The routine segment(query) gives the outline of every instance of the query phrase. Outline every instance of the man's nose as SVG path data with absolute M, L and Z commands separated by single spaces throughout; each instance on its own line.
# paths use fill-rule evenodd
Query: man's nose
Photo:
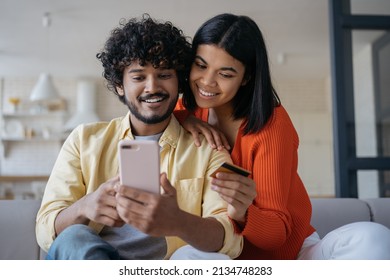
M 159 83 L 157 79 L 153 77 L 151 77 L 147 79 L 145 86 L 145 92 L 148 93 L 154 93 L 158 91 L 159 89 Z

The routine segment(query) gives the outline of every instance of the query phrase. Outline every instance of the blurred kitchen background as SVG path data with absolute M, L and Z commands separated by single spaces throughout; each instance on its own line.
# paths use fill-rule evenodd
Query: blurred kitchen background
M 283 104 L 288 111 L 300 136 L 299 172 L 311 197 L 331 197 L 336 196 L 333 127 L 330 23 L 329 16 L 330 0 L 204 0 L 190 1 L 184 0 L 144 1 L 122 0 L 107 1 L 103 0 L 0 0 L 0 199 L 39 199 L 43 192 L 46 181 L 63 142 L 70 130 L 80 123 L 101 120 L 107 120 L 125 114 L 127 110 L 106 87 L 101 74 L 102 68 L 95 56 L 101 49 L 111 30 L 118 26 L 120 19 L 139 17 L 145 12 L 157 19 L 170 21 L 182 29 L 191 39 L 197 28 L 207 19 L 219 13 L 228 12 L 250 16 L 258 23 L 266 40 L 274 82 Z M 375 79 L 372 75 L 372 49 L 389 31 L 356 31 L 352 37 L 356 85 L 363 93 L 355 106 L 362 108 L 367 116 L 361 115 L 363 120 L 371 119 L 376 110 L 371 108 Z M 390 14 L 390 0 L 350 0 L 351 14 Z M 380 186 L 380 173 L 363 174 L 362 180 L 375 185 L 359 190 L 360 197 L 384 196 Z M 375 133 L 371 133 L 373 125 L 362 122 L 368 128 L 359 131 L 362 135 L 360 142 L 361 151 L 370 153 L 372 149 L 376 150 Z M 388 62 L 389 48 L 385 49 Z M 390 108 L 387 101 L 385 111 Z

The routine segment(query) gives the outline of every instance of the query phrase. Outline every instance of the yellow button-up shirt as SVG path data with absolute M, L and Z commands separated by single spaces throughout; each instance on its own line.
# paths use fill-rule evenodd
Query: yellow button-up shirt
M 37 215 L 36 226 L 37 241 L 41 248 L 47 251 L 56 237 L 54 223 L 59 212 L 66 208 L 87 194 L 95 191 L 100 185 L 118 174 L 119 169 L 117 147 L 121 139 L 134 139 L 129 122 L 129 113 L 124 117 L 114 119 L 110 122 L 102 122 L 80 126 L 73 131 L 65 142 L 58 156 L 47 184 L 40 209 Z M 214 217 L 223 225 L 225 232 L 223 247 L 218 251 L 235 258 L 241 253 L 243 242 L 242 237 L 234 233 L 234 228 L 227 215 L 227 204 L 221 199 L 217 193 L 211 190 L 210 175 L 215 169 L 225 161 L 232 162 L 228 153 L 211 149 L 204 138 L 201 147 L 195 147 L 192 136 L 182 128 L 173 115 L 169 124 L 159 140 L 160 150 L 161 172 L 166 172 L 169 180 L 176 189 L 179 207 L 184 211 L 203 217 Z M 167 254 L 165 258 L 169 258 L 173 252 L 187 243 L 177 237 L 166 237 L 167 245 Z M 104 225 L 91 221 L 88 225 L 99 233 Z

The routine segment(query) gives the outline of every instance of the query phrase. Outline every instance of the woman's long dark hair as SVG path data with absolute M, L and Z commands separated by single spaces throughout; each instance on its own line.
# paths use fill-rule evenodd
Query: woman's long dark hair
M 248 82 L 239 89 L 233 100 L 233 115 L 234 119 L 239 119 L 244 118 L 246 122 L 244 130 L 244 134 L 255 133 L 261 130 L 268 121 L 273 113 L 274 107 L 279 105 L 280 101 L 271 81 L 267 51 L 263 36 L 258 26 L 253 20 L 246 16 L 239 16 L 225 13 L 215 16 L 204 23 L 198 30 L 195 35 L 192 43 L 193 57 L 195 57 L 198 46 L 204 44 L 211 45 L 215 45 L 223 49 L 233 57 L 241 62 L 245 67 L 245 73 L 244 77 Z M 186 91 L 183 96 L 183 103 L 189 110 L 193 110 L 197 107 L 195 99 L 192 93 Z

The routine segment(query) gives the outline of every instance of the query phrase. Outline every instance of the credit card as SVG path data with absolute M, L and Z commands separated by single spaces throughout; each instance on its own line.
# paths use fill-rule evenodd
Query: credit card
M 226 162 L 225 162 L 211 174 L 211 177 L 216 177 L 216 173 L 221 172 L 236 173 L 246 177 L 250 175 L 251 173 L 251 172 L 239 166 Z

